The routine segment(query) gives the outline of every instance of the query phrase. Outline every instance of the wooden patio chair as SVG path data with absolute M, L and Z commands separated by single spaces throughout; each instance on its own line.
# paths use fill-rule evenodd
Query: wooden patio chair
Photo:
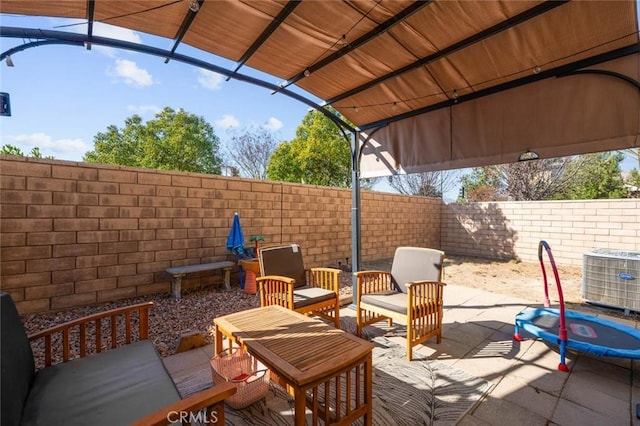
M 356 272 L 357 282 L 356 308 L 357 314 L 357 334 L 361 336 L 363 327 L 386 319 L 390 327 L 394 319 L 405 323 L 407 327 L 407 358 L 412 361 L 412 348 L 434 336 L 437 336 L 437 343 L 441 343 L 442 331 L 443 297 L 444 252 L 434 249 L 414 247 L 400 247 L 395 250 L 391 271 L 364 271 Z
M 262 276 L 256 279 L 259 287 L 261 306 L 279 305 L 297 312 L 309 315 L 315 315 L 334 323 L 336 328 L 340 328 L 339 311 L 339 274 L 342 270 L 320 267 L 305 270 L 300 246 L 296 244 L 291 244 L 280 246 L 266 247 L 259 249 L 259 262 Z

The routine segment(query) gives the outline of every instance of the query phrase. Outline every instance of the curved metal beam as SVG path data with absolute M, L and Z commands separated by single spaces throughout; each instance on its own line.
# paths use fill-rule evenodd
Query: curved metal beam
M 4 60 L 8 56 L 22 51 L 27 49 L 44 45 L 67 45 L 82 46 L 86 45 L 82 42 L 75 42 L 59 40 L 41 40 L 39 41 L 30 42 L 19 46 L 14 47 L 5 51 L 5 52 L 0 53 L 0 61 Z
M 558 78 L 564 77 L 581 74 L 588 74 L 603 75 L 613 77 L 624 81 L 634 86 L 635 88 L 640 90 L 640 81 L 639 81 L 628 76 L 617 72 L 606 70 L 590 69 L 592 70 L 577 70 L 566 73 L 558 76 Z
M 0 26 L 0 37 L 15 38 L 39 39 L 46 44 L 75 44 L 80 45 L 87 43 L 128 50 L 178 61 L 261 87 L 274 91 L 278 88 L 278 92 L 309 106 L 319 111 L 341 128 L 354 132 L 354 128 L 322 106 L 303 96 L 287 89 L 281 90 L 280 86 L 242 73 L 234 73 L 230 70 L 192 57 L 150 46 L 98 36 L 89 36 L 85 34 L 48 30 Z M 34 46 L 23 45 L 21 50 Z
M 383 128 L 387 126 L 387 124 L 386 124 L 374 129 L 374 130 L 367 134 L 367 136 L 363 142 L 359 149 L 359 155 L 357 159 L 358 163 L 358 167 L 360 167 L 360 162 L 362 158 L 363 152 L 365 147 L 369 142 L 374 134 Z

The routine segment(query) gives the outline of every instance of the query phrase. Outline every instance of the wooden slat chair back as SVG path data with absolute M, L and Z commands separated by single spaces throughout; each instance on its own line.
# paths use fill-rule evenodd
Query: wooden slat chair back
M 386 319 L 390 327 L 394 319 L 407 325 L 407 359 L 412 360 L 412 347 L 436 336 L 437 343 L 441 343 L 442 333 L 443 299 L 444 251 L 418 247 L 398 247 L 394 255 L 391 272 L 381 271 L 361 271 L 355 273 L 357 284 L 356 306 L 357 316 L 357 332 L 360 337 L 364 327 Z
M 318 316 L 333 323 L 337 329 L 340 325 L 339 318 L 339 276 L 340 270 L 332 268 L 317 268 L 305 269 L 301 249 L 298 243 L 280 246 L 264 247 L 259 250 L 259 260 L 261 271 L 261 277 L 257 278 L 260 294 L 261 306 L 267 306 L 276 304 L 303 314 Z

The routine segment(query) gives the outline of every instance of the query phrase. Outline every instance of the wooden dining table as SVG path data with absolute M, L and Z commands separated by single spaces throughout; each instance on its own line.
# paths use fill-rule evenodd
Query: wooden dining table
M 272 377 L 295 398 L 295 425 L 306 425 L 307 410 L 310 410 L 311 424 L 316 425 L 320 419 L 326 424 L 350 424 L 362 416 L 366 425 L 372 425 L 372 343 L 313 318 L 274 305 L 247 310 L 215 318 L 214 323 L 216 332 L 215 347 L 216 355 L 223 351 L 223 336 L 227 338 L 229 346 L 239 345 L 270 369 Z

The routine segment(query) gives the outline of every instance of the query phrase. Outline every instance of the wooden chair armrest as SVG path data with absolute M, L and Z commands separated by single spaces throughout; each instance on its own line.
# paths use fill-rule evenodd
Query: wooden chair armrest
M 340 285 L 339 280 L 339 275 L 342 271 L 340 269 L 324 267 L 317 267 L 309 269 L 307 272 L 308 285 L 323 288 L 323 289 L 332 291 L 338 294 Z
M 169 406 L 163 408 L 138 420 L 132 424 L 136 426 L 157 426 L 178 423 L 183 419 L 188 422 L 198 420 L 203 423 L 225 425 L 224 414 L 224 400 L 237 392 L 237 386 L 230 382 L 225 382 L 181 400 Z M 204 413 L 197 413 L 206 408 L 206 418 Z
M 149 335 L 149 310 L 154 306 L 152 301 L 114 309 L 82 317 L 47 329 L 28 336 L 30 343 L 44 338 L 44 365 L 49 367 L 52 363 L 53 353 L 52 337 L 58 333 L 62 334 L 62 362 L 71 360 L 72 349 L 75 345 L 70 337 L 74 333 L 74 340 L 79 342 L 79 349 L 76 357 L 83 357 L 90 354 L 87 333 L 88 324 L 93 323 L 92 336 L 96 354 L 102 351 L 102 319 L 109 319 L 110 325 L 109 329 L 111 342 L 110 347 L 115 349 L 118 345 L 118 337 L 123 334 L 118 332 L 119 324 L 125 328 L 123 343 L 128 344 L 134 341 L 135 324 L 131 315 L 138 311 L 138 327 L 137 340 L 147 340 Z M 124 324 L 117 319 L 124 316 Z M 77 327 L 77 336 L 75 331 Z
M 435 303 L 437 305 L 441 305 L 443 300 L 443 289 L 446 283 L 439 281 L 417 281 L 406 284 L 407 290 L 408 306 L 412 307 L 428 305 Z
M 357 297 L 356 303 L 359 303 L 361 295 L 365 294 L 395 290 L 392 281 L 391 273 L 386 271 L 372 270 L 370 271 L 359 271 L 354 273 L 357 285 Z
M 279 305 L 289 309 L 293 309 L 294 303 L 293 291 L 295 286 L 295 280 L 292 278 L 273 275 L 269 275 L 256 278 L 256 281 L 259 287 L 261 306 Z

